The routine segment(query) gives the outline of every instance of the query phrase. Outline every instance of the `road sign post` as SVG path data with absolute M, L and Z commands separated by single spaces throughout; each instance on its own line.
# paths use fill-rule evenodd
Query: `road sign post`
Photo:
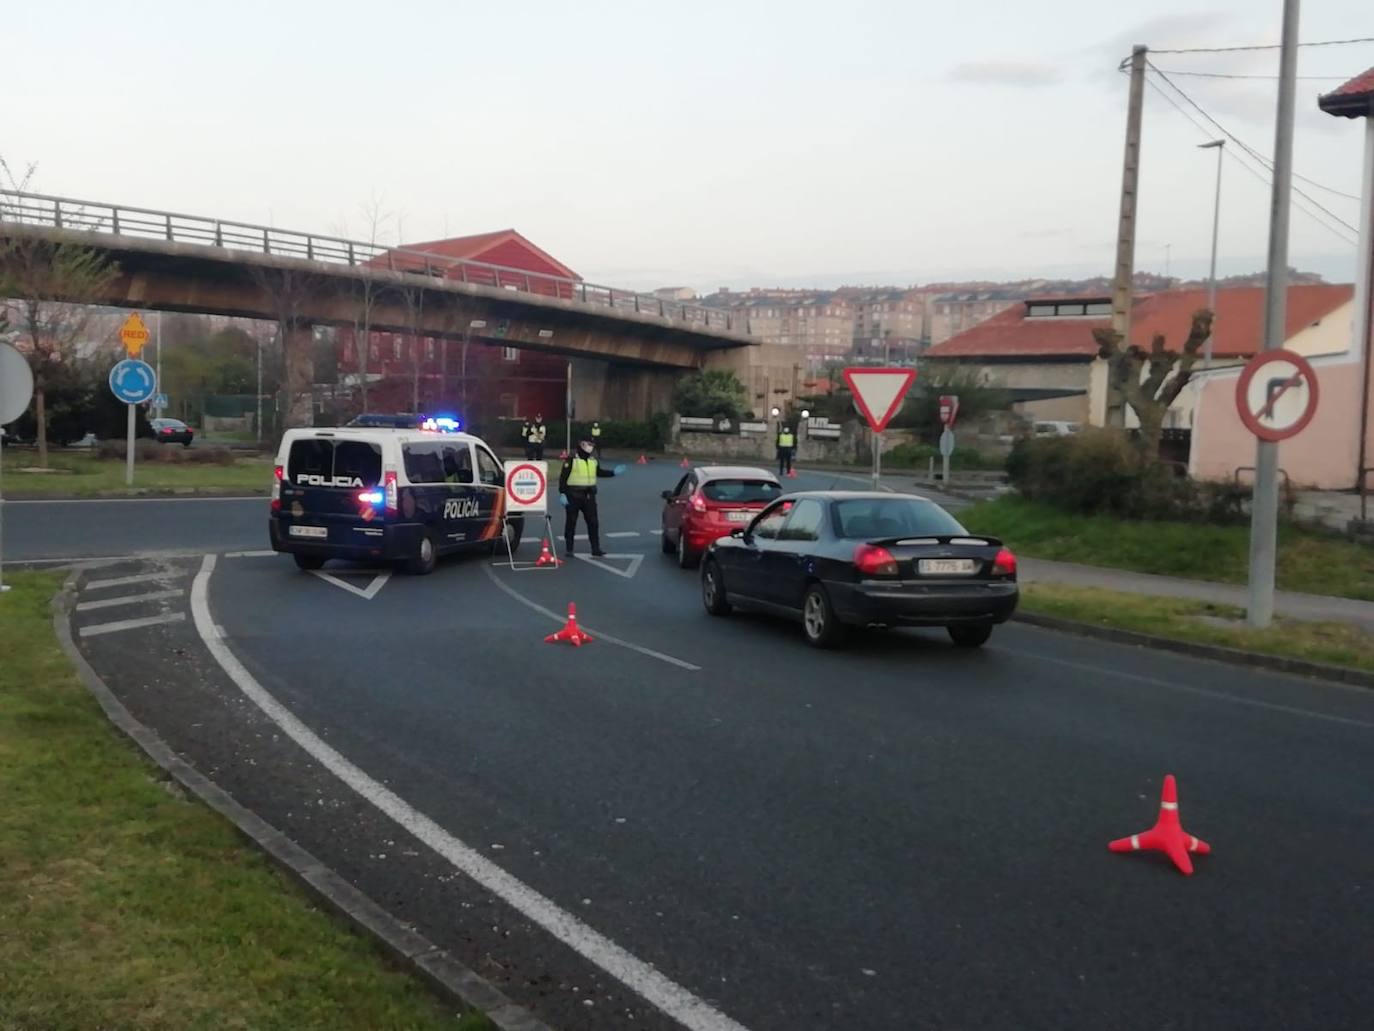
M 34 384 L 31 370 L 27 361 L 15 348 L 0 342 L 0 428 L 17 418 L 26 410 L 32 397 Z M 0 443 L 0 595 L 10 589 L 3 583 L 3 445 Z
M 127 405 L 126 474 L 126 486 L 133 486 L 135 454 L 135 428 L 136 424 L 135 405 L 148 401 L 155 395 L 157 388 L 156 375 L 152 367 L 141 360 L 130 358 L 118 362 L 111 370 L 109 382 L 113 395 Z
M 916 376 L 915 370 L 900 368 L 851 367 L 842 371 L 843 378 L 853 394 L 855 405 L 865 418 L 873 432 L 873 487 L 879 490 L 881 469 L 881 434 L 900 408 L 905 396 Z
M 957 395 L 941 395 L 938 399 L 938 410 L 940 422 L 944 428 L 939 441 L 939 447 L 942 458 L 942 483 L 948 485 L 950 478 L 950 461 L 955 445 L 953 427 L 957 418 L 959 399 Z

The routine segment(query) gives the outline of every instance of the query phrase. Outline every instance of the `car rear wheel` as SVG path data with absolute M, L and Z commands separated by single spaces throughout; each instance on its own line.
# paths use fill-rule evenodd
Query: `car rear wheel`
M 816 583 L 809 586 L 803 600 L 803 628 L 808 643 L 817 648 L 832 648 L 841 645 L 846 635 L 846 629 L 836 616 L 823 586 Z
M 687 569 L 693 568 L 699 563 L 699 556 L 690 550 L 688 546 L 686 534 L 680 530 L 676 550 L 677 562 L 680 568 Z
M 992 626 L 988 624 L 976 624 L 972 625 L 957 625 L 947 627 L 947 631 L 954 644 L 961 647 L 978 647 L 984 644 L 989 639 L 992 632 Z
M 665 528 L 662 533 L 660 539 L 662 552 L 665 554 L 674 554 L 674 547 Z
M 293 558 L 298 568 L 306 571 L 317 570 L 322 568 L 326 560 L 325 558 L 317 555 L 298 554 L 293 554 Z
M 716 561 L 708 559 L 703 566 L 701 578 L 702 598 L 706 611 L 713 616 L 725 616 L 730 613 L 731 607 L 726 595 L 720 568 Z
M 407 570 L 414 575 L 427 575 L 433 572 L 437 564 L 438 554 L 437 547 L 431 534 L 425 533 L 421 538 L 415 556 L 407 562 Z

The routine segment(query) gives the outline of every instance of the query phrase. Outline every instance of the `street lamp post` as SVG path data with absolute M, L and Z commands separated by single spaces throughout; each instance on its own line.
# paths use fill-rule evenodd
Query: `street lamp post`
M 1221 191 L 1222 163 L 1225 142 L 1224 138 L 1199 145 L 1199 149 L 1217 149 L 1217 165 L 1209 279 L 1208 308 L 1213 314 L 1213 322 L 1215 325 L 1216 303 L 1216 269 L 1219 231 L 1219 211 Z M 1213 348 L 1212 346 L 1213 334 L 1210 333 L 1204 344 L 1204 368 L 1211 367 Z

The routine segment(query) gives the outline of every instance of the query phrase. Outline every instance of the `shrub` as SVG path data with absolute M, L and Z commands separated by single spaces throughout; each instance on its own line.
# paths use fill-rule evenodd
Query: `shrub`
M 691 374 L 679 380 L 674 389 L 674 405 L 678 414 L 691 417 L 717 418 L 724 417 L 737 421 L 745 407 L 747 392 L 745 387 L 733 372 L 728 370 L 709 370 Z
M 899 468 L 926 469 L 933 458 L 937 467 L 941 467 L 942 459 L 938 447 L 928 444 L 904 443 L 884 452 L 882 457 L 883 465 Z M 951 456 L 951 469 L 972 470 L 994 470 L 1002 468 L 1002 462 L 973 448 L 956 447 Z
M 140 439 L 135 441 L 135 460 L 140 463 L 233 465 L 236 456 L 230 449 L 221 447 L 186 448 L 179 445 L 163 445 L 152 440 Z M 94 451 L 100 459 L 123 460 L 126 456 L 126 442 L 122 439 L 101 440 Z

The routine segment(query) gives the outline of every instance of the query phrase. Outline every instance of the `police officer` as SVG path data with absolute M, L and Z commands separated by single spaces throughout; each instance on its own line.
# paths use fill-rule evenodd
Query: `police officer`
M 531 440 L 533 447 L 533 453 L 531 457 L 535 460 L 544 460 L 544 444 L 547 432 L 547 428 L 542 419 L 542 415 L 537 412 L 531 433 Z
M 567 554 L 573 554 L 576 525 L 579 511 L 585 517 L 592 556 L 604 556 L 599 539 L 599 521 L 596 496 L 598 478 L 610 478 L 622 473 L 625 467 L 617 466 L 613 471 L 602 468 L 596 455 L 594 442 L 589 437 L 580 441 L 578 447 L 564 462 L 559 479 L 559 489 L 566 510 L 565 525 L 565 545 Z
M 520 435 L 523 443 L 526 460 L 533 460 L 535 456 L 534 431 L 534 424 L 527 415 L 521 427 Z
M 779 477 L 791 472 L 796 443 L 794 431 L 785 423 L 780 422 L 778 427 L 777 440 L 777 454 L 779 465 Z
M 594 448 L 595 454 L 599 461 L 601 457 L 601 429 L 599 425 L 599 421 L 594 421 L 591 427 L 590 433 Z

